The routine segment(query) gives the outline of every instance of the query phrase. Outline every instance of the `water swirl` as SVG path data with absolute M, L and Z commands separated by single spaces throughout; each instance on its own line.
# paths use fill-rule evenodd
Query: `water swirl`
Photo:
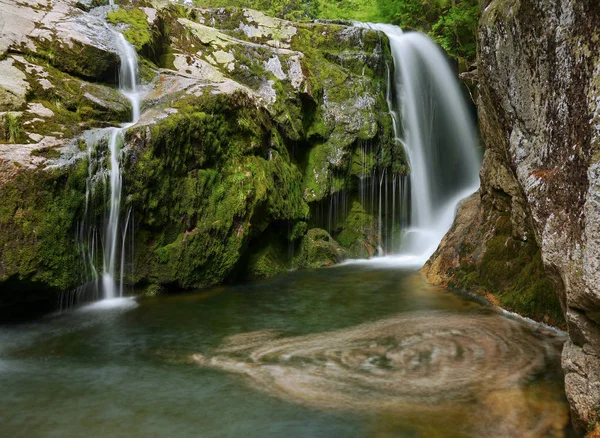
M 390 410 L 415 416 L 434 412 L 442 418 L 447 414 L 456 419 L 456 411 L 469 412 L 478 431 L 486 430 L 501 435 L 519 434 L 534 436 L 559 431 L 566 421 L 563 403 L 555 397 L 533 396 L 523 393 L 539 391 L 542 386 L 535 384 L 536 378 L 558 362 L 562 337 L 555 334 L 537 331 L 518 322 L 492 314 L 476 314 L 462 315 L 430 313 L 426 314 L 407 314 L 332 332 L 288 338 L 278 338 L 276 333 L 265 331 L 232 336 L 211 357 L 195 354 L 194 360 L 206 366 L 243 374 L 255 387 L 284 398 L 322 408 L 361 410 Z M 543 400 L 533 407 L 530 399 Z M 504 417 L 517 418 L 514 425 Z M 489 413 L 491 405 L 495 408 L 495 413 Z

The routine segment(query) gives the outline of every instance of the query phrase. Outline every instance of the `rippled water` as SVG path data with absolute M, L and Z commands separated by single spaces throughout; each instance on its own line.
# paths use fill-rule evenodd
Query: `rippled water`
M 564 399 L 559 359 L 562 335 L 504 317 L 474 302 L 424 284 L 418 274 L 356 265 L 290 274 L 276 280 L 208 290 L 200 293 L 148 299 L 127 299 L 92 306 L 18 326 L 0 326 L 0 436 L 120 436 L 285 437 L 490 436 L 563 436 L 569 409 Z

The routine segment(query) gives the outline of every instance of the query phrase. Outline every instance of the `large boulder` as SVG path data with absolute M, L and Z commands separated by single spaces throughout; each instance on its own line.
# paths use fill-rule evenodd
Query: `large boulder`
M 481 236 L 471 248 L 462 241 L 450 244 L 455 248 L 463 248 L 453 267 L 441 270 L 447 281 L 455 281 L 459 287 L 481 283 L 486 270 L 480 268 L 486 254 L 498 247 L 497 237 L 503 235 L 506 248 L 514 247 L 516 242 L 538 246 L 547 278 L 551 280 L 564 314 L 570 337 L 563 350 L 566 391 L 577 427 L 584 429 L 600 419 L 600 183 L 600 3 L 593 0 L 487 0 L 482 2 L 482 13 L 479 31 L 479 111 L 482 132 L 487 148 L 481 173 L 481 211 L 462 208 L 456 222 L 458 226 L 470 221 L 470 229 Z M 515 251 L 513 264 L 524 257 L 537 257 L 535 251 Z M 450 250 L 443 245 L 430 263 L 441 267 L 441 260 L 435 260 Z M 516 302 L 525 289 L 516 287 L 513 292 Z M 468 276 L 459 265 L 473 266 Z M 549 294 L 546 301 L 552 309 L 554 302 Z M 444 243 L 448 245 L 454 238 L 448 237 Z M 527 271 L 522 270 L 519 275 L 527 277 Z
M 394 137 L 386 100 L 387 68 L 392 60 L 384 34 L 341 24 L 297 23 L 275 19 L 253 10 L 188 8 L 164 1 L 120 3 L 119 8 L 94 7 L 68 0 L 54 0 L 42 3 L 12 4 L 0 10 L 1 18 L 27 23 L 22 32 L 12 26 L 4 28 L 6 58 L 0 66 L 15 74 L 0 79 L 0 104 L 5 101 L 8 116 L 0 120 L 14 128 L 0 130 L 0 195 L 5 201 L 0 209 L 0 282 L 31 296 L 33 290 L 69 291 L 93 277 L 89 274 L 102 269 L 101 242 L 109 190 L 107 172 L 110 166 L 107 129 L 131 119 L 130 105 L 116 87 L 118 61 L 115 39 L 119 30 L 138 50 L 143 95 L 141 119 L 127 128 L 120 157 L 123 168 L 122 225 L 130 218 L 125 245 L 125 281 L 130 284 L 190 288 L 214 285 L 239 275 L 261 278 L 277 274 L 291 266 L 306 267 L 332 263 L 342 258 L 344 253 L 330 236 L 308 231 L 312 203 L 324 202 L 340 191 L 355 191 L 358 177 L 353 166 L 362 144 L 369 143 L 370 167 L 407 169 L 404 154 Z M 302 257 L 274 266 L 274 259 L 294 246 Z M 351 247 L 361 235 L 357 218 L 344 241 Z M 267 236 L 272 240 L 271 248 L 258 244 Z M 360 221 L 375 223 L 361 210 Z M 18 199 L 19 190 L 29 192 L 28 198 Z

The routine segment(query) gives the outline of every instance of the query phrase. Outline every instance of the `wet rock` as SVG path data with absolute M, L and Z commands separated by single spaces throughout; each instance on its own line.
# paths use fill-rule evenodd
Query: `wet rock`
M 495 240 L 487 238 L 485 232 L 496 229 L 499 215 L 510 216 L 510 227 L 505 230 L 522 242 L 536 241 L 546 273 L 558 295 L 571 338 L 564 348 L 563 357 L 567 397 L 571 403 L 574 422 L 583 431 L 589 423 L 599 419 L 598 335 L 600 324 L 600 175 L 600 58 L 597 50 L 600 39 L 600 4 L 594 1 L 550 0 L 509 2 L 502 0 L 484 1 L 479 32 L 479 99 L 478 104 L 482 133 L 487 147 L 481 175 L 482 221 L 477 225 L 483 238 L 477 246 L 488 254 Z M 468 275 L 455 275 L 457 283 L 484 283 L 485 272 L 476 268 Z M 510 293 L 518 300 L 522 300 L 524 292 L 517 288 Z M 473 250 L 465 247 L 461 257 L 466 258 Z M 469 220 L 468 213 L 467 217 L 457 219 L 457 225 Z M 523 253 L 515 253 L 515 260 L 523 260 Z
M 262 278 L 282 272 L 291 266 L 314 267 L 335 263 L 345 257 L 345 252 L 324 230 L 307 232 L 311 201 L 320 201 L 353 184 L 352 159 L 361 142 L 372 142 L 373 167 L 406 166 L 404 154 L 383 153 L 395 144 L 385 94 L 387 83 L 386 64 L 392 60 L 385 39 L 375 31 L 350 29 L 346 26 L 290 22 L 245 9 L 186 9 L 158 0 L 150 7 L 76 7 L 73 0 L 20 4 L 0 0 L 0 18 L 14 14 L 34 24 L 31 32 L 21 32 L 5 26 L 2 42 L 7 41 L 11 65 L 24 75 L 28 90 L 18 112 L 22 128 L 15 143 L 0 143 L 0 189 L 12 196 L 0 213 L 0 226 L 21 239 L 19 244 L 1 236 L 9 244 L 0 250 L 0 283 L 10 278 L 32 279 L 42 288 L 49 283 L 63 290 L 77 286 L 78 262 L 61 263 L 79 255 L 74 231 L 86 206 L 86 175 L 94 173 L 90 210 L 98 211 L 98 230 L 105 205 L 103 178 L 109 156 L 102 131 L 130 119 L 130 103 L 116 90 L 118 60 L 114 48 L 115 28 L 119 29 L 138 51 L 143 94 L 140 120 L 128 128 L 120 158 L 124 168 L 122 206 L 135 216 L 135 272 L 124 280 L 131 283 L 193 288 L 215 285 L 237 274 L 248 260 L 247 277 Z M 16 194 L 34 180 L 48 180 L 54 184 L 46 199 L 33 196 L 26 203 L 36 215 L 22 217 Z M 274 250 L 259 248 L 261 235 L 273 232 Z M 287 257 L 289 247 L 295 247 L 293 263 L 274 263 Z M 49 251 L 36 252 L 33 242 Z M 135 35 L 137 28 L 144 29 L 144 38 Z M 376 237 L 376 229 L 371 226 L 368 233 Z M 54 252 L 52 241 L 60 242 Z
M 453 224 L 450 232 L 445 235 L 436 252 L 428 261 L 423 269 L 428 281 L 433 284 L 447 286 L 452 277 L 454 271 L 459 268 L 464 261 L 461 256 L 461 246 L 468 245 L 472 246 L 477 245 L 479 236 L 478 231 L 482 221 L 482 211 L 480 197 L 479 193 L 475 193 L 461 202 L 458 207 L 457 216 Z M 471 257 L 475 257 L 474 253 Z
M 325 230 L 319 229 L 310 229 L 303 238 L 301 242 L 298 255 L 294 259 L 293 263 L 296 268 L 315 268 L 325 266 L 329 266 L 343 261 L 346 257 L 345 251 Z

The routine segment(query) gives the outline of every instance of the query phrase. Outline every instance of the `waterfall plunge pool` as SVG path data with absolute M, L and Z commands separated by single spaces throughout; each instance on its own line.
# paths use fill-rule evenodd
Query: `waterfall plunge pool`
M 3 436 L 112 436 L 244 437 L 491 436 L 564 436 L 569 417 L 560 368 L 561 333 L 507 318 L 467 298 L 427 285 L 415 271 L 353 265 L 291 273 L 274 280 L 214 288 L 191 294 L 134 299 L 124 298 L 110 306 L 92 305 L 29 323 L 0 327 L 0 422 Z

